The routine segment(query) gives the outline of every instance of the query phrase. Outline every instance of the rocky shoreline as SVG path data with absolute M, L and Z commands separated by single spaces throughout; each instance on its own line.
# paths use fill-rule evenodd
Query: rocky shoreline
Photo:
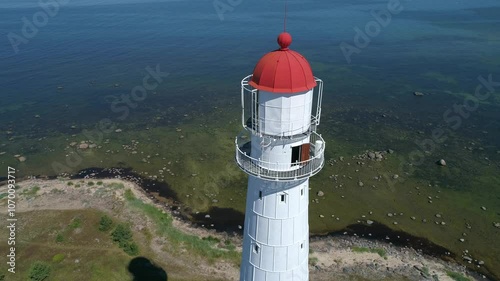
M 447 276 L 446 272 L 456 272 L 477 280 L 494 280 L 476 272 L 472 272 L 464 266 L 457 264 L 452 256 L 446 253 L 446 249 L 441 248 L 434 252 L 426 248 L 418 250 L 400 243 L 381 238 L 380 235 L 368 235 L 360 229 L 361 225 L 353 225 L 352 229 L 325 235 L 313 235 L 310 240 L 311 257 L 311 263 L 310 267 L 312 280 L 332 280 L 332 275 L 338 280 L 349 280 L 353 276 L 357 276 L 355 280 L 454 280 Z M 171 205 L 167 206 L 150 193 L 155 184 L 139 177 L 133 177 L 122 169 L 109 170 L 101 169 L 101 171 L 93 170 L 88 170 L 71 177 L 85 180 L 106 178 L 131 183 L 136 192 L 143 194 L 142 198 L 169 212 L 176 220 L 180 228 L 189 233 L 197 233 L 203 236 L 213 235 L 232 239 L 236 245 L 241 246 L 241 229 L 225 231 L 203 227 L 201 223 L 194 223 L 182 209 L 180 203 L 173 200 Z M 28 183 L 32 181 L 45 183 L 51 186 L 66 187 L 64 181 L 51 179 L 43 180 L 29 180 L 19 184 Z M 368 225 L 374 233 L 385 231 L 383 226 L 376 223 Z M 407 236 L 403 238 L 398 235 L 401 241 L 408 240 Z M 358 253 L 355 249 L 361 249 Z

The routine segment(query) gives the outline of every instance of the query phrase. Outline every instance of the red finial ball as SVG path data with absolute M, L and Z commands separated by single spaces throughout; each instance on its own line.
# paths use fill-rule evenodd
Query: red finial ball
M 289 45 L 292 43 L 292 37 L 289 33 L 285 32 L 283 32 L 278 36 L 277 41 L 280 46 L 282 50 L 287 50 Z

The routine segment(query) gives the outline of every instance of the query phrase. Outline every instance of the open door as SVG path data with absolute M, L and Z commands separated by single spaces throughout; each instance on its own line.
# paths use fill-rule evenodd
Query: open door
M 300 160 L 301 154 L 301 146 L 294 146 L 296 147 L 292 147 L 292 151 L 291 160 L 292 165 L 296 165 L 296 163 L 302 161 Z
M 292 151 L 291 160 L 292 165 L 294 165 L 298 162 L 301 162 L 306 161 L 310 159 L 310 143 L 306 143 L 298 146 L 292 147 Z
M 301 156 L 299 161 L 301 162 L 309 160 L 310 156 L 310 143 L 303 143 L 301 147 Z

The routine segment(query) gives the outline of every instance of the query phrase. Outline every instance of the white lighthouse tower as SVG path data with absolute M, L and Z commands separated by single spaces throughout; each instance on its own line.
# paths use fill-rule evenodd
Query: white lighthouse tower
M 236 138 L 236 161 L 239 167 L 249 175 L 244 228 L 243 253 L 240 274 L 240 281 L 309 281 L 308 266 L 309 242 L 308 205 L 309 178 L 319 172 L 324 164 L 325 141 L 315 132 L 320 120 L 323 84 L 321 80 L 313 76 L 310 65 L 302 55 L 288 48 L 292 41 L 291 34 L 284 32 L 277 37 L 280 48 L 263 56 L 256 66 L 252 75 L 246 77 L 241 81 L 242 117 L 242 124 L 245 130 Z

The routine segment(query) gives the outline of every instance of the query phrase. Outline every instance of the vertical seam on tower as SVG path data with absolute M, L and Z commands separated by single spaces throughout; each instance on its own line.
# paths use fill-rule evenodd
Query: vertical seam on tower
M 276 75 L 278 67 L 278 63 L 276 63 L 274 64 L 275 68 L 274 69 L 272 89 L 275 90 L 276 84 Z M 278 61 L 276 62 L 279 62 L 280 57 L 281 59 L 280 51 L 275 51 L 276 55 L 273 56 L 273 60 L 275 56 L 276 58 L 277 56 Z
M 292 68 L 290 62 L 290 60 L 288 54 L 290 52 L 286 51 L 284 52 L 286 52 L 287 60 L 289 68 L 290 84 L 290 92 L 293 92 L 293 83 L 292 72 Z

